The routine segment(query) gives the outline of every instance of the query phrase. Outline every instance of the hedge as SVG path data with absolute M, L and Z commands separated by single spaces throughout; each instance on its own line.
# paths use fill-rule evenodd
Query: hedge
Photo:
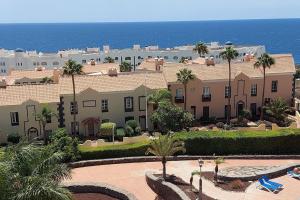
M 88 147 L 80 146 L 79 148 L 82 160 L 100 159 L 111 158 L 128 157 L 141 156 L 145 156 L 145 153 L 149 145 L 149 142 L 144 141 L 146 142 L 142 142 L 131 144 L 121 144 L 123 145 L 118 144 L 106 146 L 94 147 Z
M 181 132 L 175 133 L 175 138 L 185 141 L 186 153 L 188 155 L 214 155 L 212 154 L 221 155 L 279 155 L 288 154 L 286 155 L 300 154 L 300 129 L 283 129 L 285 130 L 271 131 L 221 131 L 217 132 L 211 131 L 199 131 Z M 84 160 L 91 159 L 114 158 L 121 157 L 144 156 L 150 142 L 140 142 L 140 143 L 120 145 L 114 145 L 99 147 L 80 147 L 81 157 Z
M 114 131 L 115 133 L 116 131 L 116 124 L 114 123 L 108 122 L 106 123 L 102 123 L 100 126 L 100 135 L 103 136 L 112 136 Z

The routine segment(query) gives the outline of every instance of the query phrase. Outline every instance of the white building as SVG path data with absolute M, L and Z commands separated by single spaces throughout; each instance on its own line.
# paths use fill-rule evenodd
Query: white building
M 6 75 L 10 69 L 33 69 L 39 66 L 49 69 L 56 67 L 57 68 L 62 67 L 67 60 L 72 59 L 79 63 L 85 64 L 93 60 L 99 63 L 103 62 L 106 57 L 110 57 L 119 63 L 125 61 L 130 63 L 135 70 L 145 58 L 156 58 L 154 57 L 163 58 L 167 62 L 178 62 L 183 57 L 190 59 L 194 59 L 198 57 L 197 53 L 192 50 L 194 46 L 190 45 L 186 46 L 180 46 L 172 48 L 161 49 L 157 46 L 149 46 L 142 48 L 138 45 L 133 45 L 133 48 L 123 49 L 110 49 L 108 45 L 104 46 L 102 51 L 100 48 L 88 48 L 84 50 L 74 49 L 58 51 L 57 53 L 39 53 L 35 51 L 25 51 L 21 49 L 11 50 L 0 49 L 0 75 Z M 215 63 L 223 62 L 219 56 L 220 52 L 222 52 L 227 45 L 232 45 L 239 53 L 239 59 L 243 59 L 246 54 L 257 56 L 259 56 L 266 51 L 264 46 L 235 46 L 230 43 L 226 43 L 225 45 L 221 45 L 217 42 L 213 42 L 208 45 L 209 53 L 206 57 L 215 59 Z

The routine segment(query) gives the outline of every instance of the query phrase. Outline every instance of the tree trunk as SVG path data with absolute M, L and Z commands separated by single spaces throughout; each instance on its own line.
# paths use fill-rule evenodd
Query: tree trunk
M 184 84 L 184 94 L 185 92 L 184 97 L 184 110 L 186 111 L 187 110 L 186 105 L 187 107 L 187 84 Z
M 232 61 L 228 60 L 229 68 L 229 77 L 228 81 L 229 93 L 227 107 L 227 124 L 230 124 L 231 112 L 231 62 Z
M 215 169 L 215 175 L 214 180 L 215 178 L 215 183 L 219 182 L 218 181 L 218 164 L 216 164 Z
M 163 173 L 163 179 L 166 180 L 166 164 L 167 162 L 166 157 L 162 157 Z
M 74 110 L 75 112 L 73 114 L 73 123 L 74 125 L 73 124 L 74 131 L 73 129 L 75 135 L 76 133 L 76 115 L 78 107 L 77 103 L 76 102 L 76 97 L 75 88 L 75 84 L 74 75 L 72 75 L 72 79 L 73 91 L 73 103 L 75 110 Z
M 42 125 L 44 137 L 44 145 L 47 145 L 48 143 L 48 134 L 46 132 L 46 125 L 43 121 L 42 124 Z
M 265 89 L 265 81 L 266 77 L 265 72 L 265 67 L 263 67 L 263 88 L 262 97 L 261 108 L 260 119 L 261 121 L 264 120 L 264 103 Z

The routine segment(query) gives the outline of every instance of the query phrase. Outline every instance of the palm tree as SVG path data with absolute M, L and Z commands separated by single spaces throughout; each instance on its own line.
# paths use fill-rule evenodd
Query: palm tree
M 274 100 L 266 106 L 266 113 L 271 116 L 275 118 L 278 121 L 284 121 L 287 115 L 287 112 L 290 111 L 290 108 L 285 101 L 281 98 L 277 98 Z
M 170 91 L 166 89 L 159 89 L 161 90 L 157 90 L 153 93 L 149 95 L 148 95 L 147 99 L 148 97 L 148 103 L 153 104 L 153 110 L 156 110 L 157 109 L 159 104 L 165 102 L 170 102 L 172 98 L 172 95 Z
M 122 62 L 120 65 L 120 71 L 123 72 L 130 72 L 132 69 L 132 65 L 131 67 L 130 63 L 126 62 Z
M 181 57 L 180 61 L 178 62 L 181 63 L 186 64 L 187 63 L 187 59 L 189 58 L 186 57 Z
M 228 64 L 228 72 L 229 70 L 228 77 L 228 81 L 229 93 L 227 107 L 227 124 L 231 123 L 230 122 L 231 114 L 231 102 L 230 104 L 231 98 L 231 64 L 232 60 L 234 60 L 239 54 L 236 50 L 231 47 L 227 47 L 226 50 L 220 53 L 220 58 L 221 56 L 223 60 L 227 60 Z
M 104 63 L 114 63 L 115 62 L 113 58 L 109 57 L 106 57 L 104 61 Z
M 73 129 L 75 130 L 72 130 L 75 134 L 76 130 L 76 116 L 78 107 L 77 104 L 76 99 L 75 82 L 74 76 L 77 75 L 83 74 L 82 68 L 84 67 L 80 64 L 77 64 L 76 62 L 72 60 L 68 60 L 63 67 L 63 75 L 71 76 L 72 80 L 73 92 L 73 104 L 75 111 L 74 109 L 73 118 L 73 124 L 74 122 Z
M 184 108 L 186 111 L 187 99 L 187 85 L 190 80 L 194 80 L 196 77 L 192 72 L 192 71 L 186 68 L 185 68 L 181 70 L 176 74 L 177 76 L 177 81 L 178 81 L 184 85 L 185 100 L 184 101 Z
M 261 112 L 260 119 L 263 120 L 264 118 L 264 108 L 265 104 L 264 102 L 265 90 L 266 72 L 266 68 L 271 68 L 271 66 L 275 64 L 275 62 L 274 58 L 273 58 L 266 53 L 264 53 L 264 54 L 260 56 L 256 62 L 254 63 L 254 67 L 257 68 L 258 68 L 262 67 L 263 71 L 263 90 L 261 104 Z
M 223 163 L 224 163 L 224 159 L 222 158 L 218 158 L 214 159 L 214 161 L 216 166 L 215 167 L 215 177 L 214 175 L 215 183 L 219 182 L 218 181 L 218 177 L 219 165 Z
M 50 83 L 54 83 L 53 82 L 52 78 L 48 77 L 44 77 L 41 82 L 42 83 L 46 83 L 46 84 Z
M 0 182 L 5 183 L 9 183 L 9 188 L 7 184 L 6 189 L 1 191 L 0 199 L 25 200 L 54 200 L 52 199 L 61 200 L 71 200 L 71 193 L 60 185 L 61 181 L 71 177 L 70 170 L 66 164 L 62 164 L 63 157 L 63 153 L 54 153 L 46 147 L 42 148 L 31 145 L 18 144 L 17 146 L 9 147 L 5 153 L 4 157 L 0 162 L 1 169 L 0 172 L 0 178 L 5 177 Z
M 46 126 L 49 120 L 50 121 L 51 121 L 51 117 L 56 116 L 56 114 L 50 109 L 46 106 L 43 107 L 41 112 L 35 115 L 35 116 L 38 122 L 39 121 L 42 125 L 42 127 L 44 135 L 44 144 L 46 145 L 48 144 L 49 136 L 46 130 Z
M 163 169 L 163 178 L 165 181 L 166 177 L 166 165 L 167 161 L 166 157 L 171 156 L 178 152 L 183 152 L 184 154 L 186 150 L 184 146 L 184 142 L 182 141 L 176 140 L 172 135 L 168 134 L 169 135 L 163 135 L 158 138 L 151 141 L 150 146 L 146 152 L 146 155 L 151 154 L 152 154 L 158 157 L 161 157 L 162 161 Z
M 203 57 L 204 55 L 209 53 L 208 47 L 202 42 L 200 42 L 196 44 L 193 50 L 197 52 L 199 55 L 199 57 Z

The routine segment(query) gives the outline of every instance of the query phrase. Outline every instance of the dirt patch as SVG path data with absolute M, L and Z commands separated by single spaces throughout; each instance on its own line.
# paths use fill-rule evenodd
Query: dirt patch
M 246 181 L 242 181 L 238 179 L 236 180 L 224 182 L 225 181 L 219 181 L 216 186 L 222 188 L 224 190 L 228 191 L 241 192 L 245 192 L 245 191 L 251 184 L 251 182 Z M 212 182 L 214 182 L 214 172 L 202 172 L 202 176 L 206 179 Z
M 175 185 L 181 189 L 190 199 L 197 199 L 198 197 L 198 191 L 193 185 L 191 188 L 190 184 L 186 183 L 185 181 L 180 178 L 173 175 L 169 176 L 168 176 L 166 181 L 171 183 Z M 202 200 L 216 200 L 212 198 L 207 196 L 204 194 L 202 194 Z M 160 177 L 163 175 L 155 175 Z
M 76 200 L 119 200 L 117 199 L 103 194 L 97 193 L 76 193 L 72 195 L 73 198 L 71 199 Z

